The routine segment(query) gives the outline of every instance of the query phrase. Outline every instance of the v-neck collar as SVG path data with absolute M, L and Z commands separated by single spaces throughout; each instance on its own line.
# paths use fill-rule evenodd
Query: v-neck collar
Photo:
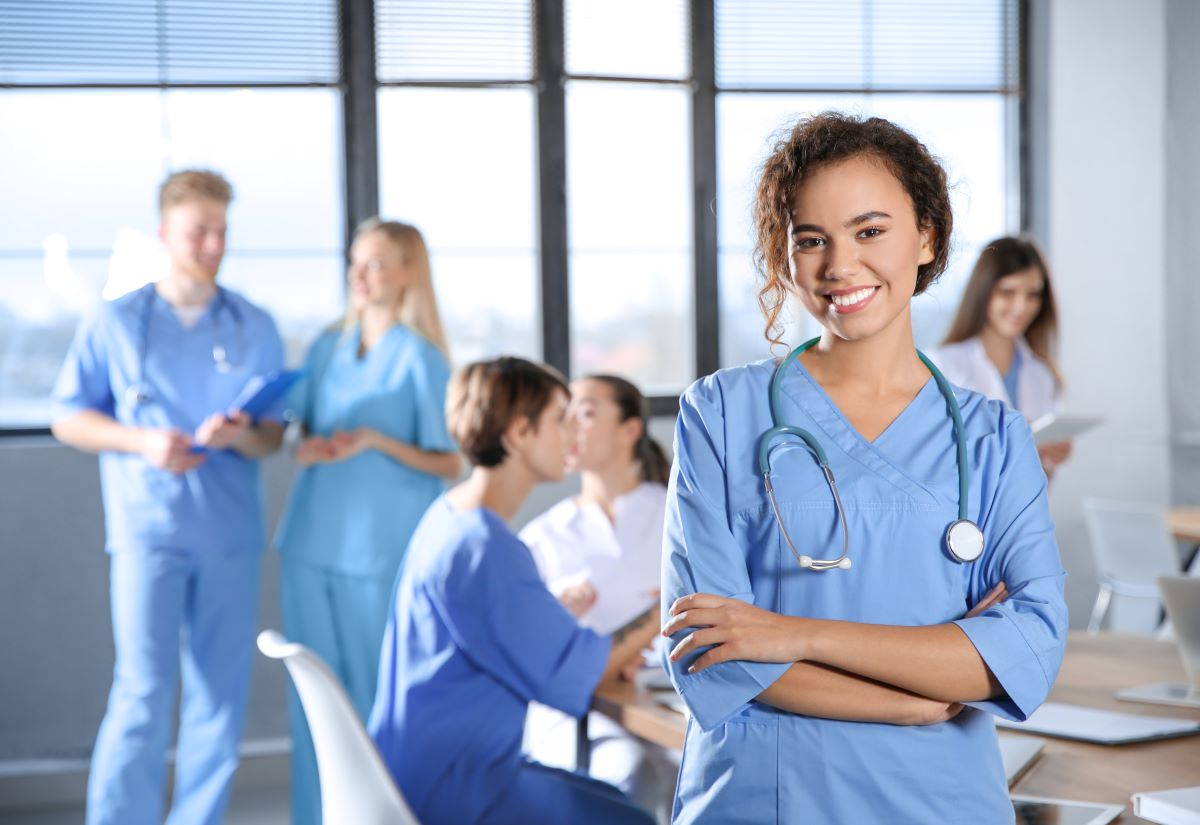
M 927 500 L 933 496 L 932 492 L 889 457 L 883 448 L 902 431 L 907 421 L 929 407 L 929 393 L 941 396 L 932 375 L 913 398 L 874 441 L 869 441 L 858 432 L 802 363 L 796 360 L 791 374 L 783 376 L 781 390 L 790 401 L 808 414 L 829 439 L 840 447 L 846 456 L 886 479 L 895 486 Z M 775 424 L 791 423 L 780 421 Z

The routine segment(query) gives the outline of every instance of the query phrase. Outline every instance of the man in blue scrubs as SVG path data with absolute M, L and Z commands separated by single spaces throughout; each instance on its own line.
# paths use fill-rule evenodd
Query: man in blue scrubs
M 162 823 L 166 753 L 170 741 L 173 703 L 181 664 L 183 684 L 171 825 L 219 823 L 224 812 L 243 725 L 255 626 L 263 527 L 258 459 L 279 448 L 284 427 L 276 411 L 255 420 L 229 407 L 250 379 L 282 367 L 282 346 L 274 324 L 264 311 L 215 283 L 225 250 L 226 214 L 233 190 L 220 174 L 186 170 L 169 176 L 160 190 L 160 233 L 170 265 L 165 278 L 106 304 L 79 328 L 54 389 L 54 435 L 71 446 L 99 454 L 108 550 L 111 557 L 111 599 L 116 662 L 108 706 L 95 743 L 88 788 L 86 823 L 132 825 Z

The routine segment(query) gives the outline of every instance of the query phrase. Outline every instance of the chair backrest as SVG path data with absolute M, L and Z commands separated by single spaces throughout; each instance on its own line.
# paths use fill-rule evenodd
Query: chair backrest
M 1180 560 L 1163 509 L 1141 504 L 1084 498 L 1083 507 L 1087 529 L 1098 576 L 1112 588 L 1114 596 L 1111 627 L 1118 629 L 1152 632 L 1158 623 L 1159 611 L 1157 579 L 1163 576 L 1177 576 L 1180 572 Z
M 1160 577 L 1158 581 L 1167 613 L 1174 626 L 1176 640 L 1184 666 L 1190 681 L 1200 688 L 1200 577 Z
M 420 825 L 404 800 L 339 681 L 320 658 L 302 645 L 290 642 L 275 630 L 265 630 L 258 637 L 258 647 L 265 656 L 284 661 L 298 693 L 311 734 L 318 766 L 324 825 Z

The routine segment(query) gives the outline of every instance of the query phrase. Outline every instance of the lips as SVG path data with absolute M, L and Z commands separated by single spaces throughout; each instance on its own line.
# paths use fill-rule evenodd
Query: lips
M 834 312 L 841 315 L 849 314 L 860 311 L 868 305 L 880 287 L 872 286 L 846 290 L 840 290 L 836 293 L 830 293 L 825 296 Z

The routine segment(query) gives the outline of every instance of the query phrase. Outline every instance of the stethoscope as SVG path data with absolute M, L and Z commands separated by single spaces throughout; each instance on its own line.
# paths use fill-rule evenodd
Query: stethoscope
M 126 401 L 135 407 L 146 403 L 152 399 L 146 379 L 146 366 L 152 318 L 157 295 L 154 283 L 146 286 L 146 297 L 143 304 L 140 322 L 140 335 L 137 379 L 126 389 Z M 241 365 L 231 359 L 229 350 L 217 337 L 217 319 L 220 312 L 225 311 L 234 322 L 238 353 L 244 354 L 244 336 L 243 319 L 239 310 L 229 299 L 222 287 L 217 287 L 213 315 L 213 335 L 212 356 L 215 368 L 219 373 L 228 374 L 239 370 Z
M 781 378 L 790 364 L 801 354 L 821 340 L 815 337 L 793 350 L 776 368 L 770 384 L 770 409 L 773 426 L 759 437 L 758 464 L 776 521 L 787 545 L 802 568 L 821 571 L 837 568 L 845 570 L 851 567 L 847 521 L 834 476 L 823 448 L 814 436 L 804 429 L 780 423 L 780 392 Z M 836 559 L 816 559 L 798 552 L 783 522 L 778 506 L 771 477 L 770 454 L 774 442 L 784 436 L 794 436 L 802 440 L 812 452 L 822 470 L 833 496 L 843 535 L 842 554 Z M 946 549 L 952 558 L 959 563 L 969 563 L 979 558 L 984 548 L 983 532 L 968 516 L 970 469 L 967 459 L 966 438 L 959 405 L 950 384 L 928 358 L 918 351 L 917 355 L 930 371 L 949 409 L 953 423 L 957 450 L 958 494 L 958 519 L 947 527 L 944 539 Z

